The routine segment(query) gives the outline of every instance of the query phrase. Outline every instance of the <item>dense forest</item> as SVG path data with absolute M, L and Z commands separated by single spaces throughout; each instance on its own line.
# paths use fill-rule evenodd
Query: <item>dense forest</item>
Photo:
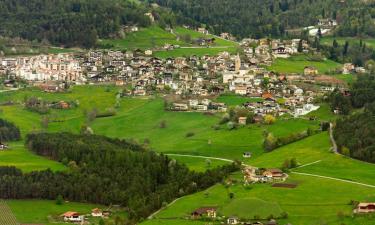
M 5 120 L 0 118 L 0 143 L 3 141 L 13 141 L 21 139 L 19 138 L 21 137 L 19 128 L 14 124 Z
M 240 38 L 249 37 L 249 36 L 257 38 L 268 36 L 279 37 L 287 34 L 288 30 L 305 27 L 317 24 L 319 18 L 326 18 L 337 19 L 342 26 L 336 34 L 340 35 L 353 36 L 362 34 L 367 35 L 375 35 L 375 26 L 372 19 L 375 14 L 371 3 L 366 4 L 362 1 L 358 0 L 336 1 L 338 0 L 231 0 L 146 0 L 145 1 L 152 2 L 171 9 L 178 15 L 183 15 L 178 18 L 187 18 L 191 19 L 179 23 L 188 23 L 192 21 L 207 25 L 210 30 L 218 34 L 222 32 L 229 32 Z
M 4 36 L 15 37 L 42 42 L 49 42 L 53 44 L 62 44 L 68 46 L 77 46 L 90 47 L 94 46 L 98 37 L 107 37 L 111 34 L 119 31 L 120 25 L 135 24 L 142 26 L 146 26 L 150 24 L 150 20 L 143 14 L 149 11 L 140 4 L 134 4 L 129 1 L 119 0 L 16 0 L 2 0 L 0 3 L 0 35 Z
M 56 133 L 52 134 L 42 133 L 28 134 L 26 143 L 29 148 L 36 153 L 61 162 L 70 167 L 69 171 L 59 172 L 53 172 L 49 170 L 24 174 L 15 168 L 4 167 L 0 169 L 0 198 L 22 199 L 28 198 L 54 199 L 61 194 L 66 200 L 107 204 L 119 204 L 128 208 L 130 217 L 137 219 L 144 218 L 163 205 L 177 197 L 192 193 L 206 188 L 224 179 L 228 174 L 237 170 L 239 165 L 234 164 L 221 167 L 202 173 L 191 172 L 187 167 L 167 157 L 145 149 L 141 146 L 124 140 L 112 139 L 103 136 L 89 135 L 75 135 L 67 133 Z
M 375 139 L 374 135 L 375 129 L 375 75 L 363 75 L 358 78 L 358 81 L 353 84 L 350 91 L 350 94 L 344 94 L 338 91 L 334 92 L 331 97 L 331 102 L 333 109 L 339 109 L 344 114 L 349 114 L 352 109 L 363 109 L 352 114 L 337 121 L 334 131 L 334 136 L 338 145 L 339 151 L 343 154 L 362 160 L 370 162 L 375 162 Z

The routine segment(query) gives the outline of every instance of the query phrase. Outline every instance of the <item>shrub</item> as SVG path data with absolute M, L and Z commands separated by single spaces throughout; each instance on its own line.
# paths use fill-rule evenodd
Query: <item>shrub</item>
M 188 132 L 186 135 L 187 138 L 194 136 L 196 134 L 193 132 Z
M 227 127 L 229 130 L 233 130 L 235 127 L 235 123 L 231 122 L 229 122 L 227 123 Z
M 270 115 L 266 115 L 264 118 L 264 123 L 269 125 L 275 123 L 276 122 L 276 118 L 274 116 Z
M 167 127 L 166 121 L 164 120 L 160 122 L 159 127 L 162 128 L 162 129 Z
M 62 205 L 64 201 L 62 195 L 58 195 L 56 199 L 56 205 Z

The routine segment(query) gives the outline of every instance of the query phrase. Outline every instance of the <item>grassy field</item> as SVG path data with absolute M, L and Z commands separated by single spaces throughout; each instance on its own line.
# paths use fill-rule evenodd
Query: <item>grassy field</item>
M 184 197 L 157 214 L 154 219 L 143 223 L 149 225 L 158 224 L 165 221 L 172 225 L 174 218 L 181 219 L 190 214 L 194 209 L 205 206 L 218 206 L 220 215 L 229 216 L 235 215 L 248 220 L 252 219 L 256 216 L 262 218 L 267 217 L 271 214 L 277 216 L 283 212 L 288 213 L 288 218 L 278 220 L 283 224 L 288 223 L 310 225 L 316 224 L 353 225 L 361 224 L 366 225 L 372 224 L 372 219 L 360 217 L 352 217 L 352 206 L 348 203 L 352 200 L 363 201 L 375 201 L 375 195 L 374 188 L 343 182 L 347 180 L 357 181 L 369 184 L 375 184 L 375 165 L 367 164 L 330 153 L 330 145 L 327 133 L 322 133 L 280 148 L 252 160 L 249 164 L 261 167 L 280 167 L 284 160 L 293 157 L 297 158 L 299 163 L 305 164 L 322 160 L 315 164 L 293 170 L 297 172 L 309 173 L 343 179 L 342 181 L 313 177 L 290 173 L 287 183 L 293 183 L 298 185 L 293 189 L 272 187 L 268 184 L 257 184 L 246 187 L 238 183 L 228 187 L 220 184 L 200 193 Z M 229 199 L 229 193 L 233 193 L 235 198 Z M 239 182 L 242 176 L 234 176 Z
M 375 185 L 375 165 L 365 163 L 330 153 L 331 145 L 326 131 L 282 147 L 266 154 L 262 148 L 264 130 L 271 132 L 276 136 L 284 136 L 306 130 L 308 127 L 317 129 L 321 120 L 332 120 L 337 117 L 331 113 L 327 104 L 322 104 L 321 108 L 307 116 L 315 116 L 320 120 L 314 121 L 303 119 L 279 119 L 273 125 L 250 125 L 229 131 L 224 124 L 218 130 L 211 128 L 220 121 L 222 114 L 206 115 L 200 113 L 164 111 L 164 101 L 160 98 L 152 97 L 148 98 L 122 98 L 114 116 L 105 118 L 98 118 L 89 124 L 95 133 L 115 137 L 133 139 L 142 143 L 146 138 L 151 149 L 159 152 L 202 156 L 219 157 L 230 159 L 242 159 L 243 151 L 252 151 L 253 157 L 244 162 L 260 167 L 280 167 L 285 160 L 295 157 L 300 165 L 311 164 L 291 171 L 336 178 L 341 180 L 332 180 L 291 173 L 288 182 L 299 184 L 296 189 L 274 188 L 267 184 L 261 184 L 245 187 L 240 183 L 229 186 L 218 184 L 205 191 L 181 198 L 164 210 L 157 214 L 155 219 L 146 221 L 142 224 L 150 225 L 165 224 L 170 225 L 181 224 L 204 225 L 204 221 L 186 221 L 184 218 L 197 208 L 204 206 L 218 206 L 220 215 L 231 216 L 235 215 L 251 220 L 254 216 L 267 217 L 271 214 L 277 216 L 284 212 L 288 213 L 289 217 L 280 221 L 286 223 L 310 225 L 321 224 L 371 225 L 370 220 L 365 218 L 337 217 L 338 214 L 351 215 L 352 206 L 348 204 L 350 200 L 367 201 L 375 201 L 375 193 L 373 188 L 344 181 L 360 182 L 364 184 Z M 95 108 L 102 111 L 115 105 L 118 88 L 111 86 L 77 86 L 67 93 L 45 93 L 35 89 L 31 89 L 2 93 L 0 97 L 0 102 L 14 100 L 15 105 L 0 107 L 0 116 L 16 123 L 21 129 L 23 136 L 31 131 L 40 129 L 41 114 L 26 110 L 21 104 L 25 96 L 35 96 L 51 101 L 78 101 L 79 107 L 68 110 L 51 110 L 50 114 L 62 119 L 62 122 L 50 122 L 48 128 L 49 132 L 64 131 L 79 132 L 81 125 L 87 121 L 84 112 Z M 20 222 L 49 224 L 48 215 L 55 216 L 72 208 L 76 211 L 86 212 L 94 206 L 90 205 L 71 203 L 60 206 L 54 205 L 54 201 L 8 201 L 9 205 Z M 14 165 L 27 172 L 48 168 L 61 171 L 65 167 L 58 163 L 33 155 L 24 148 L 22 142 L 13 142 L 10 151 L 0 152 L 0 165 Z M 209 165 L 204 158 L 177 156 L 171 157 L 197 171 L 201 171 L 228 163 L 224 161 L 211 159 Z M 238 105 L 249 99 L 233 95 L 219 96 L 218 101 L 225 102 L 229 105 Z M 237 174 L 232 177 L 241 182 L 241 175 Z M 159 126 L 162 120 L 166 125 L 164 129 Z M 187 132 L 193 132 L 194 136 L 186 137 Z M 233 200 L 228 197 L 230 192 L 234 193 Z M 34 203 L 39 208 L 31 212 Z
M 225 103 L 225 104 L 229 106 L 233 106 L 242 105 L 243 103 L 250 102 L 261 102 L 264 100 L 261 98 L 251 98 L 238 95 L 232 94 L 226 94 L 219 96 L 216 100 L 216 101 Z
M 345 37 L 338 37 L 326 36 L 328 37 L 323 37 L 320 42 L 325 45 L 332 45 L 334 40 L 336 40 L 340 45 L 344 45 L 347 40 L 349 43 L 349 45 L 354 44 L 360 44 L 360 42 L 361 38 Z M 362 39 L 362 42 L 366 44 L 369 47 L 375 48 L 375 39 L 371 38 L 364 38 L 366 39 Z
M 199 113 L 169 112 L 164 110 L 162 99 L 150 100 L 143 100 L 143 105 L 131 110 L 121 111 L 127 109 L 127 104 L 136 101 L 130 98 L 122 100 L 122 107 L 116 116 L 108 118 L 97 119 L 92 126 L 94 132 L 112 137 L 125 138 L 132 138 L 141 142 L 145 139 L 150 140 L 150 147 L 155 150 L 161 152 L 198 155 L 220 157 L 231 159 L 241 159 L 243 151 L 252 151 L 254 156 L 260 156 L 263 152 L 262 146 L 263 138 L 263 133 L 266 129 L 278 136 L 284 136 L 296 132 L 304 131 L 307 127 L 318 128 L 318 122 L 301 119 L 293 120 L 279 120 L 274 124 L 269 126 L 257 125 L 251 125 L 230 131 L 223 126 L 218 131 L 211 127 L 219 122 L 221 115 L 210 116 Z M 195 135 L 189 138 L 185 137 L 188 132 L 193 132 Z M 165 121 L 166 127 L 160 128 L 161 121 Z
M 218 131 L 211 127 L 219 123 L 222 114 L 212 116 L 199 113 L 169 112 L 164 110 L 162 99 L 124 98 L 120 100 L 120 105 L 115 116 L 97 119 L 90 124 L 96 134 L 103 134 L 111 137 L 132 138 L 142 143 L 146 138 L 150 143 L 150 148 L 160 152 L 199 155 L 241 160 L 243 151 L 251 151 L 254 157 L 260 156 L 263 152 L 262 144 L 263 140 L 263 133 L 266 129 L 278 136 L 284 136 L 305 130 L 309 127 L 318 128 L 319 122 L 302 119 L 290 120 L 278 120 L 275 124 L 267 126 L 263 125 L 251 125 L 230 131 L 223 125 Z M 79 107 L 67 110 L 51 110 L 50 115 L 60 118 L 63 122 L 50 122 L 47 130 L 51 132 L 64 131 L 78 133 L 82 124 L 86 122 L 85 112 L 95 108 L 100 111 L 114 106 L 117 87 L 87 86 L 78 86 L 73 88 L 71 92 L 51 94 L 42 92 L 35 89 L 4 93 L 0 98 L 0 103 L 10 100 L 21 103 L 25 96 L 33 96 L 52 101 L 62 100 L 69 101 L 79 101 Z M 0 116 L 17 124 L 21 129 L 23 136 L 34 130 L 40 130 L 42 115 L 27 110 L 20 104 L 9 106 L 2 106 Z M 197 165 L 205 165 L 205 161 L 200 163 L 190 160 L 193 168 L 197 169 Z M 166 124 L 166 128 L 160 128 L 160 124 L 164 120 Z M 194 132 L 194 136 L 187 138 L 187 132 Z
M 341 67 L 341 64 L 335 62 L 330 60 L 318 61 L 310 61 L 306 56 L 302 55 L 298 56 L 293 56 L 289 58 L 285 59 L 278 58 L 275 61 L 272 65 L 267 68 L 269 70 L 281 73 L 296 73 L 303 74 L 304 68 L 307 66 L 313 66 L 317 68 L 319 73 L 323 74 L 336 69 L 337 68 Z
M 204 47 L 194 47 L 190 48 L 182 48 L 166 51 L 156 51 L 153 55 L 160 58 L 177 57 L 187 57 L 193 55 L 200 56 L 209 55 L 211 56 L 216 55 L 222 52 L 236 53 L 237 52 L 237 48 L 233 47 L 208 47 L 210 48 Z
M 331 224 L 338 225 L 345 221 L 347 225 L 357 225 L 358 220 L 349 217 L 352 211 L 352 206 L 348 204 L 352 199 L 364 200 L 362 201 L 374 199 L 375 195 L 372 189 L 320 178 L 313 178 L 297 175 L 291 175 L 288 181 L 298 184 L 297 188 L 292 189 L 271 187 L 269 184 L 259 184 L 248 187 L 244 187 L 239 184 L 233 185 L 228 188 L 219 184 L 203 192 L 184 197 L 156 215 L 156 219 L 145 222 L 144 224 L 159 224 L 159 221 L 167 221 L 171 224 L 171 220 L 184 218 L 190 214 L 193 210 L 203 206 L 218 206 L 220 215 L 229 216 L 237 215 L 246 220 L 254 219 L 254 215 L 264 219 L 272 214 L 277 217 L 280 212 L 284 212 L 288 213 L 288 218 L 277 220 L 282 224 L 289 222 L 293 224 L 304 224 L 308 225 L 319 224 Z M 372 224 L 371 220 L 365 220 L 360 224 L 367 225 Z M 348 216 L 344 218 L 337 217 L 338 212 Z M 234 193 L 234 198 L 230 199 L 227 193 Z
M 208 169 L 211 169 L 216 167 L 225 165 L 229 163 L 225 161 L 212 159 L 205 159 L 193 157 L 179 156 L 171 155 L 173 156 L 169 156 L 169 157 L 174 159 L 179 162 L 187 165 L 191 171 L 192 170 L 199 172 L 203 172 Z
M 82 214 L 90 214 L 92 209 L 97 208 L 105 209 L 105 206 L 84 203 L 66 202 L 62 205 L 56 205 L 54 201 L 42 200 L 8 200 L 7 203 L 19 222 L 24 223 L 28 223 L 50 225 L 63 225 L 67 223 L 61 222 L 57 222 L 62 219 L 58 216 L 68 211 L 73 211 L 78 212 Z
M 54 171 L 64 170 L 66 167 L 59 163 L 34 154 L 26 149 L 23 144 L 24 143 L 18 142 L 9 143 L 10 149 L 5 151 L 0 151 L 0 166 L 14 166 L 20 169 L 25 172 L 29 172 L 33 171 L 50 169 Z
M 136 48 L 143 49 L 148 49 L 156 47 L 161 47 L 166 44 L 181 45 L 185 45 L 187 44 L 181 41 L 177 41 L 175 35 L 166 31 L 158 26 L 153 26 L 146 28 L 142 28 L 137 32 L 130 33 L 123 39 L 109 39 L 101 40 L 99 44 L 109 44 L 113 45 L 115 49 L 138 49 Z
M 351 85 L 357 78 L 357 76 L 352 74 L 336 74 L 338 75 L 334 75 L 332 76 L 338 79 L 342 80 L 348 84 Z
M 210 35 L 205 35 L 193 30 L 187 29 L 182 27 L 178 27 L 171 33 L 157 26 L 152 26 L 147 28 L 143 28 L 137 32 L 130 33 L 123 39 L 109 39 L 101 40 L 100 44 L 104 45 L 108 44 L 113 46 L 113 48 L 122 50 L 129 49 L 151 49 L 164 46 L 166 44 L 178 45 L 182 47 L 177 49 L 167 51 L 163 50 L 155 51 L 154 56 L 162 58 L 187 56 L 194 55 L 200 56 L 207 55 L 216 55 L 221 52 L 226 51 L 234 54 L 237 50 L 238 44 L 234 42 L 226 40 Z M 192 40 L 199 38 L 215 38 L 215 44 L 209 48 L 205 47 L 195 46 L 182 40 L 178 40 L 177 36 L 185 36 L 189 35 Z

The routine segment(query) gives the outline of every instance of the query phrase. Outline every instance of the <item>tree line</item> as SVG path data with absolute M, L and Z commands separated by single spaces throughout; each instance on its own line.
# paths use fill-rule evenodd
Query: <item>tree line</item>
M 0 32 L 0 36 L 17 37 L 38 42 L 51 43 L 57 45 L 64 45 L 68 47 L 75 46 L 80 46 L 88 48 L 93 47 L 96 43 L 98 37 L 105 38 L 118 31 L 122 25 L 138 24 L 140 26 L 146 26 L 150 25 L 150 19 L 144 15 L 149 9 L 141 4 L 136 4 L 130 1 L 116 0 L 30 0 L 26 1 L 22 0 L 2 0 L 0 3 L 0 21 L 1 25 Z
M 359 76 L 357 81 L 352 86 L 348 94 L 337 90 L 330 96 L 331 104 L 332 109 L 338 110 L 341 114 L 348 115 L 336 121 L 334 132 L 334 137 L 338 145 L 338 149 L 342 154 L 362 160 L 370 162 L 375 162 L 375 139 L 374 135 L 375 129 L 375 75 L 371 74 Z M 356 113 L 352 111 L 356 109 Z
M 11 199 L 37 198 L 44 199 L 56 199 L 60 194 L 65 200 L 84 202 L 98 203 L 107 205 L 114 204 L 119 204 L 127 208 L 131 218 L 136 219 L 144 218 L 168 202 L 178 197 L 202 190 L 222 180 L 231 173 L 239 169 L 237 164 L 227 165 L 200 173 L 191 171 L 184 165 L 180 164 L 164 155 L 150 151 L 133 142 L 94 135 L 78 135 L 67 133 L 32 133 L 27 136 L 26 143 L 30 150 L 38 154 L 61 162 L 70 168 L 66 171 L 54 172 L 50 170 L 27 173 L 23 173 L 16 168 L 0 167 L 0 198 Z
M 3 141 L 13 141 L 20 140 L 21 136 L 20 130 L 19 129 L 15 124 L 8 121 L 0 118 L 0 143 Z
M 156 3 L 162 6 L 172 9 L 180 18 L 182 23 L 187 23 L 194 21 L 191 25 L 195 26 L 206 25 L 208 29 L 217 34 L 224 32 L 229 32 L 240 38 L 251 37 L 255 38 L 268 37 L 278 37 L 287 36 L 293 32 L 293 30 L 317 24 L 319 18 L 328 19 L 335 19 L 342 25 L 336 35 L 346 36 L 367 35 L 373 35 L 375 31 L 374 24 L 372 23 L 373 11 L 373 4 L 356 1 L 316 0 L 265 0 L 261 1 L 257 0 L 213 0 L 209 1 L 193 0 L 143 0 L 152 3 Z

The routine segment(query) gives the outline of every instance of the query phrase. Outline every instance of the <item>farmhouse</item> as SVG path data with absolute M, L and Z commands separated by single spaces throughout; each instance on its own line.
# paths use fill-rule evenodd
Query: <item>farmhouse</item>
M 217 207 L 202 207 L 197 209 L 191 213 L 192 218 L 196 219 L 197 218 L 203 217 L 216 218 Z
M 315 67 L 311 66 L 306 66 L 304 69 L 304 75 L 309 76 L 313 76 L 318 74 L 318 71 Z
M 244 158 L 250 158 L 252 156 L 251 152 L 244 152 L 243 155 Z
M 208 35 L 209 34 L 208 30 L 205 30 L 207 29 L 200 27 L 202 28 L 198 28 L 197 31 L 203 34 Z
M 98 208 L 94 208 L 93 210 L 92 208 L 91 215 L 94 217 L 103 217 L 103 211 L 102 210 Z
M 0 143 L 0 150 L 4 150 L 8 149 L 8 146 L 2 143 Z
M 72 223 L 79 222 L 83 222 L 84 220 L 84 216 L 83 216 L 76 212 L 69 211 L 65 213 L 60 216 L 63 217 L 64 221 L 69 222 L 74 222 Z
M 238 120 L 238 124 L 242 125 L 246 125 L 247 123 L 247 117 L 239 117 Z
M 240 220 L 236 217 L 229 217 L 227 220 L 227 224 L 230 225 L 235 225 L 240 223 Z
M 354 213 L 375 213 L 375 203 L 359 203 L 357 207 L 356 208 L 355 210 L 354 208 Z
M 276 179 L 284 177 L 284 176 L 283 172 L 279 169 L 273 168 L 275 169 L 267 169 L 267 170 L 263 172 L 263 176 L 270 178 L 274 178 Z

